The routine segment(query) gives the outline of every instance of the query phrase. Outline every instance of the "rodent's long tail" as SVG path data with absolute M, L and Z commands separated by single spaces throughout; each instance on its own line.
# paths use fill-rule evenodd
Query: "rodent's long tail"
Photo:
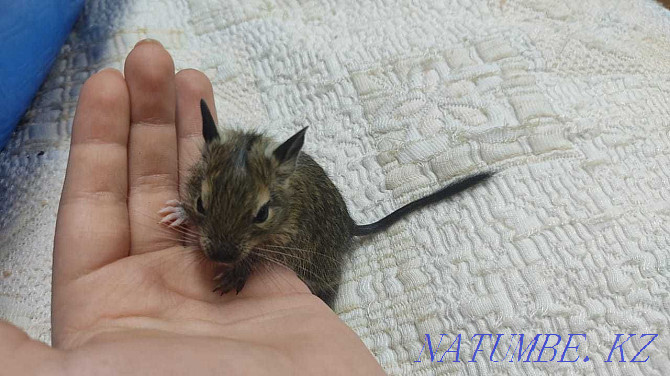
M 425 197 L 409 203 L 393 212 L 376 222 L 370 224 L 360 225 L 355 225 L 352 232 L 352 236 L 362 236 L 372 234 L 384 230 L 406 215 L 412 212 L 432 204 L 448 198 L 472 187 L 490 178 L 494 173 L 487 172 L 471 176 L 451 184 Z

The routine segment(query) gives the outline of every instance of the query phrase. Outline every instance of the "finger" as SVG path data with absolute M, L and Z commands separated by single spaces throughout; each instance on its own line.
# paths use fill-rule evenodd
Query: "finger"
M 215 120 L 216 118 L 216 111 L 214 103 L 213 91 L 211 83 L 205 74 L 199 71 L 190 69 L 180 71 L 176 76 L 177 102 L 177 129 L 179 164 L 179 172 L 180 186 L 184 186 L 188 179 L 191 168 L 201 156 L 201 149 L 204 143 L 202 132 L 202 119 L 200 107 L 200 100 L 204 99 L 207 103 Z
M 53 276 L 55 301 L 61 284 L 128 255 L 129 247 L 129 224 L 127 206 L 127 148 L 130 113 L 128 92 L 125 81 L 120 72 L 110 69 L 99 72 L 87 80 L 81 90 L 73 126 L 69 159 L 58 215 L 54 247 Z
M 173 245 L 177 238 L 159 225 L 160 217 L 157 213 L 167 200 L 178 198 L 177 142 L 175 124 L 175 85 L 174 64 L 168 52 L 157 42 L 149 40 L 138 43 L 128 57 L 125 64 L 125 74 L 130 96 L 131 122 L 129 141 L 129 193 L 128 204 L 131 228 L 131 241 L 130 254 L 136 254 L 150 252 Z
M 63 353 L 50 347 L 39 341 L 31 339 L 27 334 L 16 327 L 4 321 L 0 320 L 0 359 L 3 359 L 3 374 L 12 375 L 16 375 L 37 374 L 46 371 L 46 373 L 59 371 L 63 369 L 65 358 Z

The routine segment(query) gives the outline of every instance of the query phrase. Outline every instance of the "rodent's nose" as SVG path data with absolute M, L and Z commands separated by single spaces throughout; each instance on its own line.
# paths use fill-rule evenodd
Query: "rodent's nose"
M 236 260 L 236 256 L 221 252 L 217 252 L 210 256 L 210 259 L 217 262 L 224 263 L 231 263 Z
M 224 263 L 231 263 L 235 261 L 238 257 L 239 253 L 238 247 L 232 243 L 226 242 L 221 244 L 220 248 L 209 257 L 214 261 Z

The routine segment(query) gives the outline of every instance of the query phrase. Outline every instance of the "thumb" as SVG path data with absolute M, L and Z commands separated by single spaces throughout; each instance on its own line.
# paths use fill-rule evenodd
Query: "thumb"
M 2 359 L 3 366 L 0 370 L 0 375 L 22 375 L 45 374 L 64 374 L 63 369 L 64 364 L 63 359 L 63 353 L 50 347 L 44 343 L 31 339 L 25 332 L 3 320 L 0 320 L 0 359 Z

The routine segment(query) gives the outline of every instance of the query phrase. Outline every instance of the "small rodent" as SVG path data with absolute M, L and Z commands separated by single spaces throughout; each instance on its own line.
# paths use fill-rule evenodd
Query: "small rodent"
M 200 236 L 199 245 L 207 259 L 227 265 L 226 270 L 217 277 L 218 283 L 214 290 L 226 293 L 232 290 L 240 291 L 254 267 L 265 262 L 274 262 L 290 268 L 307 284 L 311 291 L 331 307 L 340 283 L 342 264 L 346 253 L 350 248 L 352 237 L 367 235 L 383 230 L 407 214 L 435 202 L 448 198 L 489 178 L 491 173 L 478 174 L 452 184 L 432 194 L 403 206 L 375 223 L 358 226 L 350 216 L 341 194 L 321 167 L 308 155 L 302 151 L 306 127 L 281 144 L 261 134 L 230 130 L 218 132 L 213 118 L 205 102 L 200 100 L 205 144 L 201 161 L 194 166 L 182 203 L 173 200 L 160 212 L 166 215 L 162 221 L 176 227 L 187 221 Z

